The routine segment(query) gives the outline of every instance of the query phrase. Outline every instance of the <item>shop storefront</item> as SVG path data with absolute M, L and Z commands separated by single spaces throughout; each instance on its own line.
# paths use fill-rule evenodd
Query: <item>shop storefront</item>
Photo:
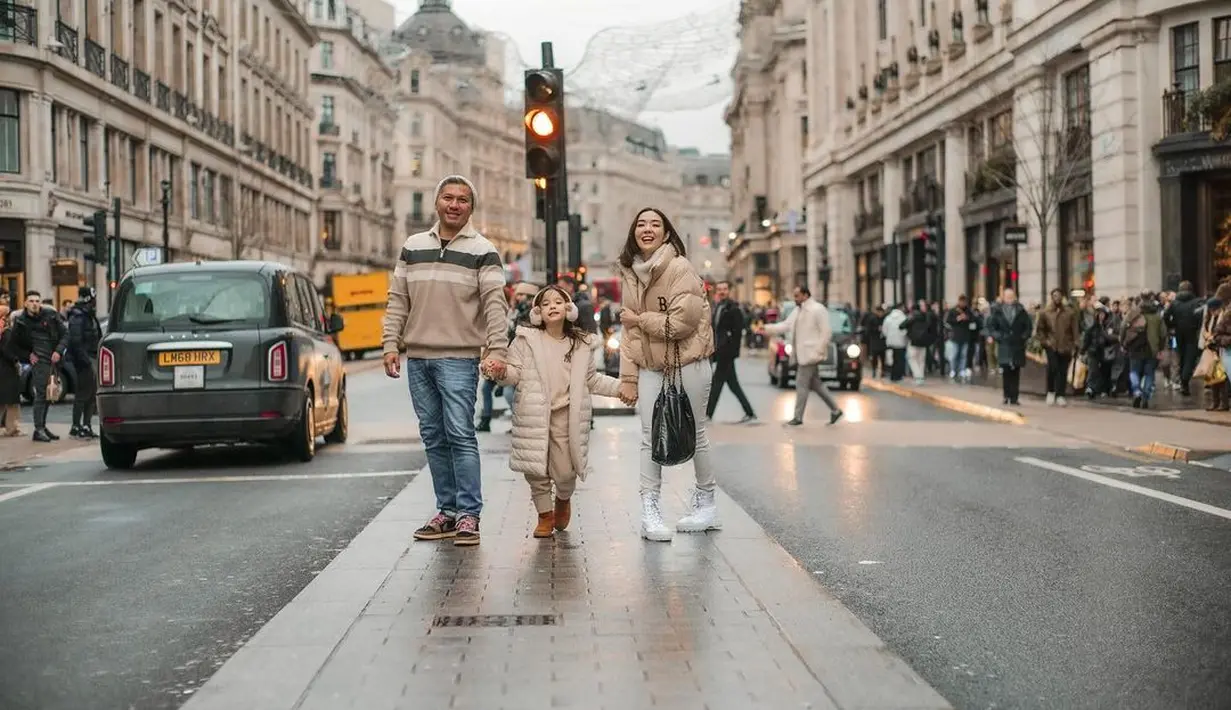
M 966 275 L 965 292 L 972 300 L 981 297 L 993 301 L 1007 288 L 1013 286 L 1017 270 L 1014 247 L 1004 240 L 1004 227 L 1016 223 L 1016 192 L 1010 188 L 980 193 L 968 190 L 968 201 L 960 210 L 963 216 L 966 259 Z
M 878 243 L 871 245 L 861 245 L 860 250 L 855 256 L 855 306 L 861 310 L 871 310 L 885 301 L 882 290 L 882 246 Z
M 1211 294 L 1222 281 L 1231 278 L 1231 144 L 1211 142 L 1208 133 L 1186 133 L 1168 137 L 1155 146 L 1154 153 L 1159 162 L 1162 245 L 1162 287 L 1173 290 L 1182 279 L 1192 281 L 1198 294 Z

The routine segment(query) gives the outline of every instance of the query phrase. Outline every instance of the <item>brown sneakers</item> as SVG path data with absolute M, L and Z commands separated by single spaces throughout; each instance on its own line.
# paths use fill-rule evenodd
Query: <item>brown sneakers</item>
M 428 522 L 413 533 L 413 537 L 417 540 L 430 541 L 453 537 L 456 535 L 456 521 L 442 512 L 437 512 Z
M 568 527 L 571 519 L 571 501 L 568 499 L 562 499 L 556 498 L 554 510 L 554 526 L 556 530 L 563 531 Z M 542 524 L 540 519 L 540 525 Z
M 472 515 L 463 515 L 457 522 L 454 537 L 454 546 L 473 546 L 478 545 L 480 541 L 479 528 L 479 519 Z
M 549 538 L 553 536 L 555 524 L 555 513 L 549 511 L 544 513 L 540 513 L 538 517 L 538 522 L 533 532 L 533 538 Z

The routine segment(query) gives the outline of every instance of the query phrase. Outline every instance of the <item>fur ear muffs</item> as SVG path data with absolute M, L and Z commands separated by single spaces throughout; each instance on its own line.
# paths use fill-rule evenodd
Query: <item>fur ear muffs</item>
M 579 316 L 579 312 L 577 307 L 575 303 L 570 302 L 568 309 L 566 312 L 565 317 L 569 322 L 576 322 Z
M 535 306 L 530 310 L 529 319 L 531 324 L 536 327 L 542 325 L 543 321 L 541 307 Z

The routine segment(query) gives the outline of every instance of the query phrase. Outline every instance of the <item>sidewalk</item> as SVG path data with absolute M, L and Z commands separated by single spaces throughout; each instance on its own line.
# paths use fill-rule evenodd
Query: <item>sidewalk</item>
M 938 406 L 996 421 L 1026 425 L 1042 431 L 1118 448 L 1133 449 L 1176 460 L 1186 460 L 1189 452 L 1218 452 L 1231 450 L 1231 434 L 1225 422 L 1187 420 L 1174 411 L 1161 416 L 1143 416 L 1140 410 L 1122 409 L 1088 403 L 1077 397 L 1068 398 L 1069 407 L 1048 407 L 1041 398 L 1023 397 L 1020 407 L 1005 407 L 1000 390 L 977 385 L 956 385 L 933 378 L 921 386 L 865 377 L 862 384 L 867 388 L 923 400 Z
M 523 480 L 508 470 L 506 457 L 484 458 L 485 509 L 482 546 L 468 549 L 437 542 L 411 542 L 411 532 L 433 512 L 431 478 L 422 471 L 322 573 L 245 645 L 184 705 L 185 710 L 390 710 L 394 708 L 542 709 L 556 707 L 622 710 L 649 708 L 832 708 L 935 709 L 951 707 L 837 601 L 723 493 L 718 496 L 726 527 L 719 533 L 677 536 L 673 544 L 649 543 L 638 538 L 636 421 L 612 417 L 601 422 L 590 445 L 594 473 L 576 494 L 572 527 L 552 541 L 530 538 L 534 516 Z M 682 512 L 690 474 L 687 467 L 670 471 L 664 491 L 665 511 L 672 521 Z

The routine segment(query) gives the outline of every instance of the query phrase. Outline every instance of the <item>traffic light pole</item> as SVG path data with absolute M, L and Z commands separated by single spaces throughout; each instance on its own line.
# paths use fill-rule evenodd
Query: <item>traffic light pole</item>
M 555 284 L 558 279 L 558 227 L 557 204 L 555 193 L 557 189 L 557 180 L 548 178 L 545 200 L 544 218 L 545 226 L 545 254 L 546 260 L 547 284 Z

